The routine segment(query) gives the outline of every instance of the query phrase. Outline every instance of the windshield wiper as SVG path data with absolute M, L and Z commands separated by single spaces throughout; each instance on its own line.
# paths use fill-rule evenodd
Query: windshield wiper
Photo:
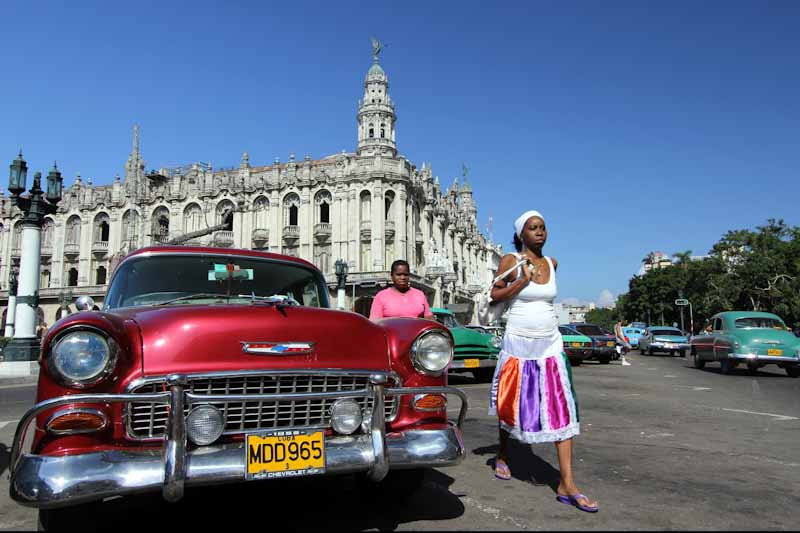
M 278 294 L 267 296 L 258 296 L 253 293 L 249 294 L 240 294 L 236 297 L 243 298 L 250 298 L 255 304 L 255 302 L 279 305 L 287 305 L 300 306 L 299 302 L 289 295 L 282 295 Z
M 186 295 L 154 304 L 154 306 L 158 306 L 165 305 L 175 302 L 185 300 L 197 299 L 204 298 L 225 298 L 230 300 L 230 296 L 224 294 L 216 293 L 191 293 L 193 294 Z

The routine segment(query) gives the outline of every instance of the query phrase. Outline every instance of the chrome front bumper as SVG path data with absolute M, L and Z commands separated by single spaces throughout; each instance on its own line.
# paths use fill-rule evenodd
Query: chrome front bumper
M 41 402 L 28 411 L 18 425 L 10 456 L 10 496 L 20 504 L 37 508 L 53 508 L 74 505 L 108 497 L 160 490 L 167 501 L 176 501 L 182 499 L 185 485 L 209 485 L 244 481 L 246 469 L 244 444 L 212 445 L 188 451 L 183 404 L 208 402 L 208 397 L 184 392 L 185 377 L 173 374 L 168 380 L 170 390 L 162 393 L 146 394 L 89 394 L 65 396 Z M 385 388 L 386 374 L 375 374 L 370 377 L 369 391 L 373 398 L 373 414 L 369 433 L 355 436 L 333 436 L 325 439 L 326 463 L 325 475 L 364 472 L 374 481 L 381 481 L 390 470 L 455 465 L 463 459 L 465 452 L 461 437 L 461 429 L 467 410 L 467 399 L 462 391 L 453 387 Z M 170 412 L 164 445 L 161 450 L 145 449 L 117 450 L 56 457 L 20 453 L 28 426 L 39 413 L 57 406 L 78 403 L 116 403 L 129 401 L 167 403 Z M 457 423 L 438 430 L 411 430 L 387 434 L 383 408 L 385 395 L 399 396 L 418 394 L 452 394 L 462 399 Z M 247 395 L 250 400 L 312 399 L 332 393 L 303 393 L 296 394 Z M 348 391 L 340 395 L 347 397 L 363 391 Z
M 496 367 L 497 362 L 497 358 L 488 358 L 478 359 L 479 363 L 477 367 L 473 366 L 467 367 L 465 363 L 465 359 L 470 359 L 469 357 L 464 359 L 456 360 L 451 361 L 450 370 L 456 369 L 457 370 L 463 369 L 468 370 L 475 368 L 492 368 Z M 476 359 L 478 358 L 471 358 Z
M 796 365 L 800 364 L 800 356 L 774 356 L 762 355 L 751 353 L 730 353 L 727 358 L 735 359 L 742 361 L 753 361 L 771 363 L 782 363 L 792 365 Z

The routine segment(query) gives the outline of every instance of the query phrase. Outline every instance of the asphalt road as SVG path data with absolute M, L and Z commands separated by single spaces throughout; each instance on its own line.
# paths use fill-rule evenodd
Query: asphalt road
M 98 514 L 76 518 L 77 527 L 178 527 L 185 529 L 221 521 L 233 528 L 269 526 L 284 529 L 454 530 L 573 529 L 797 529 L 800 525 L 800 445 L 800 379 L 791 379 L 777 367 L 765 367 L 754 378 L 741 368 L 724 377 L 715 365 L 696 371 L 688 359 L 632 354 L 630 367 L 587 363 L 573 369 L 581 413 L 582 433 L 576 440 L 575 473 L 580 489 L 600 502 L 600 513 L 588 514 L 556 502 L 554 495 L 558 466 L 553 445 L 513 446 L 510 464 L 514 478 L 508 482 L 495 479 L 489 463 L 496 452 L 496 421 L 486 414 L 488 384 L 477 384 L 468 376 L 451 375 L 451 383 L 469 392 L 470 410 L 464 427 L 468 457 L 459 466 L 426 471 L 425 486 L 404 503 L 360 491 L 352 478 L 310 478 L 278 482 L 257 482 L 233 486 L 188 489 L 184 501 L 167 505 L 156 495 L 106 501 Z M 0 529 L 36 529 L 36 511 L 15 505 L 8 497 L 7 456 L 15 423 L 33 397 L 32 387 L 0 388 Z

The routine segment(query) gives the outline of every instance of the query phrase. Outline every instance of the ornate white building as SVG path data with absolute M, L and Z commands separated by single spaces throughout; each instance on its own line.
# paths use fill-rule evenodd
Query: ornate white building
M 443 192 L 429 165 L 418 167 L 397 152 L 396 137 L 397 118 L 385 72 L 379 64 L 376 50 L 365 80 L 357 116 L 357 150 L 353 153 L 344 152 L 313 160 L 310 156 L 262 166 L 252 166 L 246 151 L 238 168 L 215 169 L 204 162 L 147 172 L 140 148 L 138 126 L 134 126 L 132 151 L 126 162 L 124 180 L 117 175 L 110 185 L 96 186 L 78 176 L 65 193 L 56 215 L 48 218 L 42 233 L 41 318 L 49 327 L 78 295 L 89 294 L 100 304 L 115 264 L 126 253 L 136 248 L 188 238 L 190 233 L 228 223 L 230 229 L 219 229 L 187 240 L 183 243 L 256 249 L 302 257 L 316 264 L 326 275 L 335 302 L 334 262 L 342 257 L 349 265 L 346 308 L 367 314 L 372 296 L 389 282 L 388 268 L 394 259 L 406 259 L 412 267 L 412 284 L 426 292 L 432 305 L 452 307 L 465 320 L 471 320 L 473 297 L 489 284 L 502 250 L 479 232 L 476 221 L 477 207 L 465 176 Z M 21 236 L 20 213 L 6 197 L 0 198 L 0 287 L 0 303 L 7 304 L 10 269 L 19 262 Z

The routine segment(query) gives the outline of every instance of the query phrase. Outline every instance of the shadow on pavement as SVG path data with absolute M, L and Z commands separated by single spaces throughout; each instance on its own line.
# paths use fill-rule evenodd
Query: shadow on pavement
M 508 464 L 513 478 L 538 486 L 547 485 L 555 492 L 560 482 L 560 471 L 533 453 L 531 446 L 509 439 Z M 472 454 L 481 455 L 492 455 L 487 461 L 488 473 L 494 480 L 494 461 L 499 448 L 498 444 L 473 449 Z
M 229 531 L 247 526 L 275 530 L 306 530 L 333 529 L 394 531 L 401 524 L 422 520 L 450 520 L 463 515 L 464 507 L 458 496 L 448 491 L 454 479 L 436 470 L 426 469 L 422 487 L 406 499 L 389 497 L 377 498 L 360 490 L 354 476 L 339 476 L 273 481 L 258 481 L 220 487 L 205 487 L 187 488 L 183 501 L 172 504 L 165 502 L 158 493 L 119 498 L 77 509 L 75 513 L 61 515 L 52 530 L 76 529 L 93 531 L 157 526 L 159 530 L 177 530 L 205 529 L 216 523 Z
M 0 475 L 3 475 L 7 469 L 9 465 L 10 459 L 10 450 L 6 444 L 0 442 Z

